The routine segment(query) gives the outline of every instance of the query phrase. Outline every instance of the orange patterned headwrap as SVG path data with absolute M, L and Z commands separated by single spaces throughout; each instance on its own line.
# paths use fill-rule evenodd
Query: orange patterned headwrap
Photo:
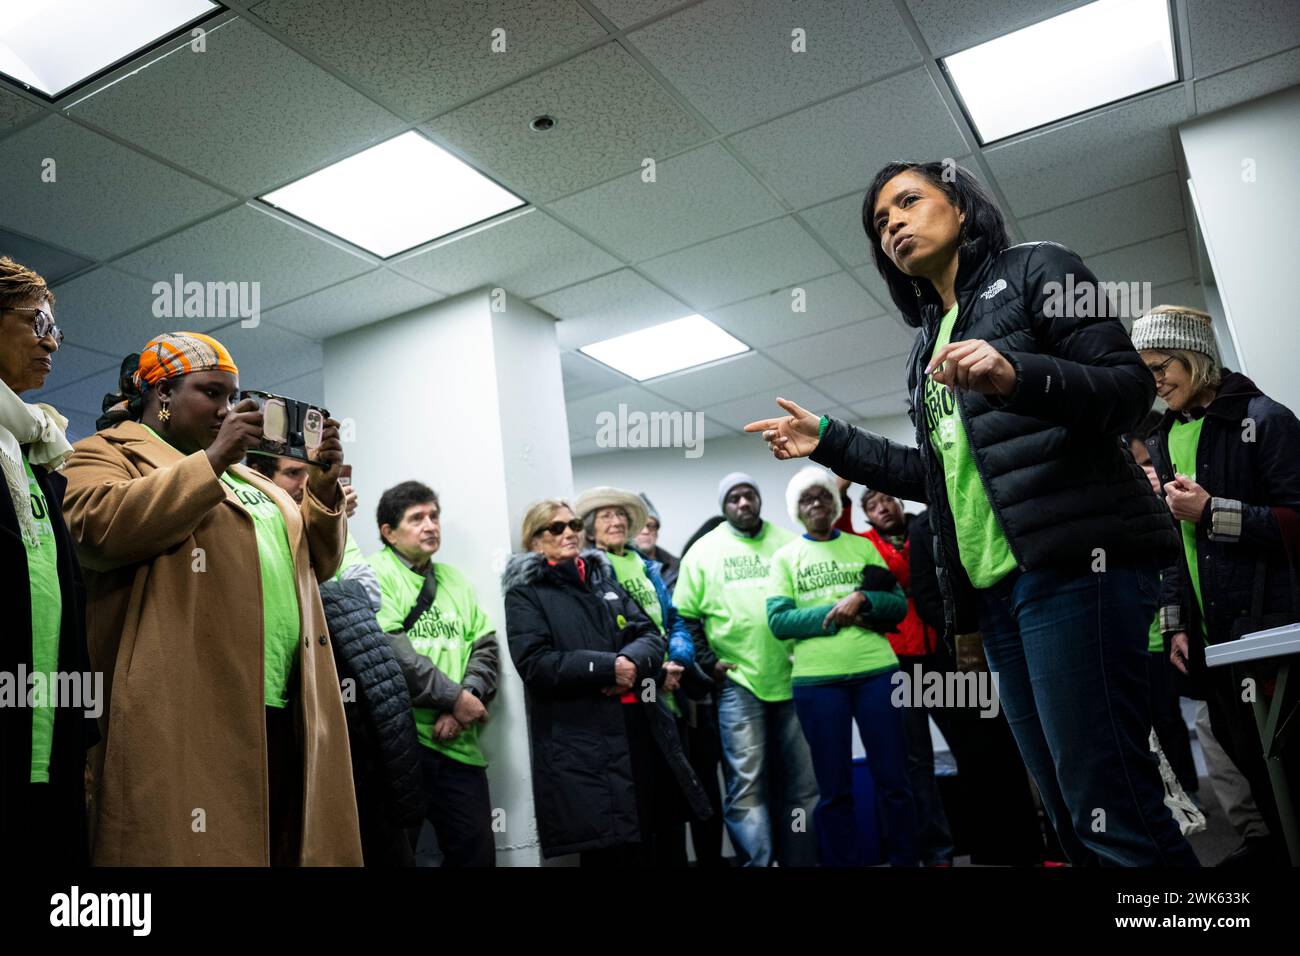
M 131 378 L 141 390 L 163 380 L 195 372 L 208 371 L 220 371 L 238 375 L 238 370 L 229 352 L 220 342 L 205 334 L 192 332 L 162 333 L 149 341 L 140 354 L 138 366 Z

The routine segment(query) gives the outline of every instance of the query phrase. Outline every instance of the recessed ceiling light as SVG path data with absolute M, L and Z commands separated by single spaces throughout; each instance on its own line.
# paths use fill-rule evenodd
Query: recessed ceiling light
M 524 200 L 502 187 L 415 131 L 410 131 L 347 158 L 261 197 L 264 201 L 380 257 L 387 258 L 526 204 Z
M 98 0 L 27 0 L 5 4 L 4 16 L 0 20 L 0 73 L 24 86 L 53 99 L 111 67 L 222 8 L 209 0 L 117 0 L 111 4 Z
M 1099 0 L 947 57 L 941 61 L 983 145 L 1177 81 L 1168 0 Z
M 555 123 L 554 119 L 548 115 L 541 115 L 534 118 L 530 123 L 530 129 L 536 132 L 543 132 L 548 131 L 554 127 Z
M 582 347 L 580 351 L 610 367 L 639 381 L 645 380 L 749 351 L 749 347 L 704 317 L 696 314 Z

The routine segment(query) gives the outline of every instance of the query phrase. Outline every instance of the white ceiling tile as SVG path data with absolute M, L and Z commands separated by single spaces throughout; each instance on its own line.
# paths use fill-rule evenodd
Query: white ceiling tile
M 794 219 L 787 217 L 746 229 L 642 263 L 640 269 L 687 303 L 702 310 L 737 301 L 837 271 L 837 264 Z
M 377 93 L 412 119 L 423 120 L 501 85 L 558 58 L 585 43 L 606 36 L 604 29 L 573 0 L 454 0 L 366 0 L 266 0 L 249 11 L 286 34 L 308 54 Z M 504 30 L 505 49 L 496 53 L 491 43 L 496 29 Z
M 981 0 L 977 3 L 955 3 L 950 0 L 907 0 L 907 4 L 931 52 L 937 57 L 943 56 L 978 45 L 1090 1 L 1086 0 Z
M 406 312 L 419 306 L 441 300 L 443 296 L 405 277 L 382 268 L 298 299 L 269 311 L 264 317 L 269 322 L 309 338 L 322 339 Z
M 887 284 L 876 268 L 875 264 L 873 262 L 852 270 L 853 274 L 867 289 L 873 299 L 880 303 L 887 313 L 894 314 L 898 311 L 894 304 Z
M 691 313 L 690 309 L 632 271 L 625 269 L 533 299 L 533 304 L 561 320 L 557 328 L 557 337 L 561 348 L 576 348 L 682 317 Z
M 239 370 L 239 383 L 241 388 L 274 391 L 273 384 L 294 379 L 324 367 L 321 343 L 284 330 L 265 321 L 254 327 L 245 327 L 238 321 L 214 330 L 211 334 L 226 347 Z
M 815 377 L 865 364 L 874 360 L 905 354 L 910 350 L 915 332 L 905 328 L 891 316 L 883 316 L 843 328 L 821 333 L 764 349 L 772 358 L 804 379 L 812 381 Z
M 601 417 L 607 412 L 619 417 L 621 405 L 625 405 L 628 413 L 639 411 L 648 414 L 657 411 L 669 412 L 682 410 L 680 406 L 655 395 L 638 385 L 629 383 L 620 387 L 566 402 L 566 410 L 570 439 L 594 438 L 599 430 Z
M 285 221 L 256 204 L 245 204 L 140 250 L 115 262 L 115 266 L 151 281 L 172 282 L 175 274 L 184 275 L 184 281 L 259 282 L 260 308 L 264 310 L 374 268 L 372 262 Z
M 984 154 L 1016 216 L 1025 216 L 1124 185 L 1134 183 L 1175 168 L 1172 128 L 1187 118 L 1186 98 L 1181 86 L 1112 107 L 1063 125 L 985 150 Z
M 654 182 L 644 181 L 640 170 L 549 204 L 549 209 L 632 263 L 727 233 L 782 214 L 783 208 L 765 188 L 719 144 L 712 144 L 657 163 Z
M 888 417 L 907 413 L 907 397 L 904 389 L 896 393 L 885 395 L 849 406 L 850 410 L 858 417 L 864 419 Z
M 824 376 L 811 379 L 811 385 L 844 404 L 855 405 L 896 393 L 905 396 L 907 375 L 906 355 L 898 355 Z
M 752 347 L 761 348 L 850 324 L 881 314 L 884 310 L 847 274 L 842 272 L 706 312 L 707 317 Z M 795 288 L 803 290 L 803 312 L 795 312 L 793 307 L 797 301 L 793 293 Z
M 864 230 L 861 215 L 865 194 L 864 189 L 855 191 L 838 199 L 801 211 L 798 216 L 852 268 L 872 261 L 871 244 Z
M 484 227 L 450 238 L 419 253 L 392 261 L 391 268 L 451 295 L 486 285 L 503 287 L 511 293 L 528 299 L 618 268 L 619 262 L 598 247 L 540 211 L 531 208 L 504 217 Z
M 1085 262 L 1101 282 L 1149 282 L 1156 287 L 1192 277 L 1194 273 L 1187 233 L 1183 231 L 1088 258 Z
M 64 277 L 93 265 L 90 260 L 69 253 L 43 242 L 0 228 L 0 255 L 4 255 L 38 273 L 51 285 L 61 281 Z
M 615 448 L 604 448 L 598 445 L 594 437 L 584 437 L 570 442 L 570 450 L 571 458 L 578 458 L 615 451 Z
M 643 21 L 675 7 L 683 7 L 683 0 L 594 0 L 594 5 L 617 26 L 624 28 Z
M 97 418 L 102 412 L 103 400 L 106 395 L 117 392 L 120 364 L 116 367 L 99 372 L 62 387 L 24 394 L 24 401 L 48 403 L 66 416 L 71 412 L 78 412 L 89 418 Z
M 608 43 L 439 117 L 426 126 L 438 141 L 450 145 L 526 200 L 540 202 L 579 190 L 641 166 L 643 159 L 671 155 L 703 139 L 706 133 L 618 43 Z M 550 115 L 556 123 L 548 132 L 534 132 L 528 124 L 539 115 Z
M 122 355 L 113 355 L 75 345 L 67 340 L 51 357 L 53 367 L 43 386 L 45 390 L 57 389 L 99 372 L 119 369 L 125 350 Z M 31 398 L 24 394 L 24 401 L 31 401 Z
M 1195 83 L 1195 96 L 1198 115 L 1203 115 L 1293 86 L 1300 82 L 1300 47 L 1215 76 Z
M 628 378 L 578 352 L 561 352 L 562 379 L 566 401 L 572 401 L 628 385 Z
M 1185 306 L 1205 311 L 1207 310 L 1204 289 L 1198 282 L 1189 279 L 1170 284 L 1158 286 L 1153 289 L 1152 300 L 1152 306 L 1167 305 Z
M 298 377 L 277 383 L 265 390 L 324 408 L 323 369 L 316 369 Z M 332 417 L 341 420 L 338 416 L 348 417 L 345 411 L 341 410 L 328 409 Z
M 195 52 L 187 44 L 74 105 L 69 113 L 247 196 L 257 195 L 293 180 L 322 165 L 351 154 L 400 130 L 400 120 L 246 21 L 236 19 L 206 32 L 206 52 Z
M 1204 77 L 1300 45 L 1300 10 L 1294 0 L 1235 0 L 1231 4 L 1218 0 L 1188 0 L 1187 9 L 1191 40 L 1192 65 L 1195 77 Z
M 904 155 L 926 162 L 965 154 L 965 142 L 926 70 L 918 69 L 820 103 L 732 137 L 729 141 L 752 161 L 762 178 L 798 209 L 857 190 L 864 192 L 875 172 L 887 163 Z
M 93 258 L 108 258 L 232 202 L 233 198 L 61 117 L 51 116 L 0 140 L 0 193 L 4 198 L 4 222 L 9 226 Z M 43 169 L 52 169 L 54 182 L 43 181 Z
M 815 4 L 793 4 L 786 0 L 711 0 L 629 34 L 628 40 L 720 131 L 729 133 L 919 62 L 920 57 L 891 0 L 824 0 Z M 803 30 L 803 51 L 795 52 L 795 29 Z
M 1067 246 L 1083 257 L 1143 240 L 1165 235 L 1184 228 L 1181 182 L 1176 172 L 1162 176 L 1073 203 L 1039 215 L 1019 219 L 1022 231 L 1028 241 L 1051 240 Z
M 29 100 L 0 87 L 0 132 L 16 127 L 45 111 Z
M 75 443 L 96 433 L 95 423 L 97 416 L 88 412 L 82 412 L 71 409 L 62 413 L 68 420 L 68 426 L 65 433 L 70 443 Z
M 644 388 L 692 411 L 697 411 L 724 401 L 752 394 L 759 390 L 792 381 L 792 376 L 765 357 L 755 352 L 748 352 L 705 367 L 678 372 L 642 383 Z
M 737 431 L 741 431 L 745 425 L 755 421 L 773 417 L 784 414 L 774 399 L 780 397 L 792 401 L 811 411 L 823 412 L 837 403 L 830 397 L 802 382 L 787 382 L 742 398 L 707 407 L 703 410 L 707 416 Z
M 154 315 L 155 296 L 151 281 L 123 273 L 112 267 L 102 267 L 54 287 L 57 324 L 64 329 L 68 341 L 118 358 L 118 362 L 129 353 L 140 351 L 151 338 L 163 332 L 185 330 L 206 332 L 229 320 L 218 317 L 162 317 Z

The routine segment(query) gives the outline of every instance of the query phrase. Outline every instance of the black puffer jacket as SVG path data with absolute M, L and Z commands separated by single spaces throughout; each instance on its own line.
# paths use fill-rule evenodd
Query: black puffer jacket
M 1198 443 L 1195 480 L 1212 496 L 1195 534 L 1198 574 L 1205 614 L 1204 631 L 1198 614 L 1189 613 L 1195 599 L 1189 580 L 1184 550 L 1162 577 L 1161 626 L 1166 635 L 1182 630 L 1216 644 L 1231 639 L 1234 621 L 1250 616 L 1258 562 L 1264 561 L 1264 613 L 1300 621 L 1300 609 L 1294 604 L 1295 588 L 1280 521 L 1300 522 L 1300 422 L 1292 411 L 1264 395 L 1247 376 L 1224 370 L 1218 394 L 1206 409 Z M 1175 478 L 1167 437 L 1179 414 L 1169 410 L 1146 443 L 1162 485 Z
M 1116 439 L 1148 413 L 1155 396 L 1154 382 L 1117 318 L 1049 315 L 1078 309 L 1051 308 L 1055 282 L 1061 290 L 1080 289 L 1097 281 L 1077 255 L 1055 242 L 1024 243 L 990 256 L 980 238 L 961 249 L 955 289 L 959 308 L 951 342 L 983 338 L 1000 351 L 1016 368 L 1015 391 L 1005 399 L 960 389 L 956 394 L 971 449 L 994 513 L 1022 570 L 1055 567 L 1087 571 L 1102 552 L 1107 566 L 1168 564 L 1174 557 L 1177 539 L 1164 506 Z M 936 540 L 936 570 L 945 599 L 945 624 L 948 632 L 977 630 L 977 603 L 960 562 L 941 464 L 930 443 L 924 407 L 925 373 L 944 311 L 932 284 L 918 279 L 916 306 L 904 319 L 921 329 L 908 360 L 909 412 L 916 430 L 916 447 L 905 446 L 832 419 L 811 459 L 842 476 L 899 497 L 929 503 Z
M 666 640 L 632 597 L 619 584 L 603 553 L 591 550 L 581 555 L 588 573 L 584 583 L 572 563 L 551 567 L 539 553 L 513 555 L 503 575 L 508 642 L 512 659 L 526 687 L 537 822 L 543 854 L 547 857 L 636 843 L 641 839 L 623 706 L 643 706 L 654 737 L 693 812 L 702 820 L 711 814 L 709 802 L 685 755 L 672 717 L 659 700 L 628 705 L 600 691 L 615 684 L 614 661 L 621 654 L 636 663 L 638 678 L 633 687 L 641 694 L 642 680 L 657 677 L 664 661 Z
M 419 743 L 405 678 L 385 634 L 378 624 L 365 588 L 356 581 L 326 581 L 319 589 L 331 636 L 336 666 L 341 682 L 354 681 L 355 694 L 345 694 L 344 701 L 359 808 L 363 816 L 371 809 L 379 809 L 393 826 L 412 827 L 422 822 L 424 808 Z

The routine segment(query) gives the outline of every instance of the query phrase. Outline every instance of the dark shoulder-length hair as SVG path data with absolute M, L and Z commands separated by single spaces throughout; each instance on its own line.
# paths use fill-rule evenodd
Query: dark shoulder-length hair
M 972 253 L 981 243 L 989 255 L 997 255 L 1010 244 L 1004 217 L 994 198 L 970 171 L 950 161 L 917 163 L 894 160 L 879 170 L 869 186 L 862 208 L 862 223 L 871 246 L 876 268 L 887 284 L 893 301 L 910 324 L 919 324 L 919 311 L 913 278 L 905 274 L 891 261 L 882 248 L 879 233 L 874 227 L 873 212 L 880 193 L 889 181 L 901 173 L 910 171 L 920 175 L 947 196 L 950 202 L 965 216 L 958 239 L 958 254 Z

